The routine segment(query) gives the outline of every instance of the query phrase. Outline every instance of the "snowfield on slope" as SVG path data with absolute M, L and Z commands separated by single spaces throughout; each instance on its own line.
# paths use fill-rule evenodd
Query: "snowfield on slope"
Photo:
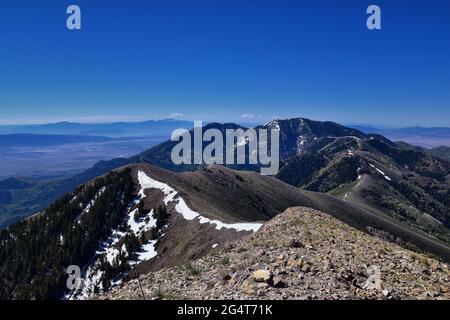
M 215 230 L 221 230 L 222 228 L 229 229 L 233 229 L 237 231 L 250 231 L 257 232 L 262 225 L 261 223 L 235 223 L 229 224 L 216 220 L 212 220 L 201 215 L 201 214 L 190 209 L 183 198 L 179 196 L 177 192 L 167 184 L 158 181 L 151 178 L 142 171 L 138 171 L 138 179 L 142 189 L 140 193 L 144 193 L 144 190 L 148 188 L 161 190 L 165 194 L 164 203 L 167 205 L 172 202 L 176 201 L 175 206 L 175 210 L 183 216 L 187 220 L 192 220 L 197 219 L 200 224 L 212 224 L 216 225 Z
M 372 164 L 368 164 L 373 168 L 385 178 L 386 180 L 391 181 L 391 178 L 387 175 L 381 170 L 377 168 L 377 167 Z
M 153 215 L 155 210 L 152 210 L 144 217 L 139 218 L 136 222 L 134 217 L 138 209 L 133 209 L 140 201 L 146 197 L 145 192 L 148 189 L 156 189 L 161 190 L 164 194 L 164 204 L 175 203 L 175 210 L 187 220 L 196 220 L 202 224 L 213 224 L 217 230 L 226 229 L 233 229 L 237 231 L 256 231 L 263 225 L 259 223 L 237 223 L 229 224 L 216 220 L 209 219 L 190 209 L 184 200 L 175 190 L 168 185 L 148 177 L 144 172 L 138 170 L 138 180 L 141 188 L 136 199 L 130 204 L 126 212 L 124 219 L 129 230 L 138 238 L 144 233 L 156 227 L 157 222 Z M 104 255 L 108 264 L 113 265 L 121 252 L 126 256 L 129 256 L 124 243 L 119 247 L 120 242 L 126 235 L 125 231 L 114 229 L 108 239 L 100 244 L 95 256 L 92 261 L 85 269 L 81 280 L 71 293 L 65 296 L 66 299 L 78 299 L 82 300 L 87 299 L 94 293 L 96 287 L 102 288 L 101 280 L 103 273 L 100 269 L 101 263 L 100 257 Z M 134 265 L 140 262 L 150 260 L 158 255 L 156 248 L 157 240 L 151 240 L 141 246 L 141 250 L 137 253 L 137 260 L 129 261 L 130 265 Z M 99 194 L 103 193 L 106 189 L 102 188 L 98 194 L 92 200 L 87 207 L 88 211 L 95 203 Z M 121 278 L 117 278 L 112 281 L 111 285 L 114 287 L 122 282 Z M 213 247 L 217 247 L 216 243 Z
M 87 267 L 83 273 L 82 279 L 70 293 L 65 296 L 65 299 L 77 299 L 82 300 L 87 299 L 95 292 L 95 287 L 102 288 L 101 280 L 103 273 L 100 269 L 101 264 L 100 257 L 104 255 L 108 263 L 113 266 L 120 253 L 126 256 L 129 256 L 124 243 L 119 248 L 119 243 L 128 233 L 117 229 L 114 229 L 108 239 L 100 244 L 92 261 Z M 134 217 L 138 209 L 131 210 L 145 196 L 143 187 L 139 193 L 137 198 L 129 205 L 124 219 L 129 230 L 138 238 L 143 234 L 156 226 L 157 222 L 153 215 L 154 211 L 153 209 L 143 217 L 136 221 Z M 140 262 L 149 260 L 157 256 L 157 252 L 155 246 L 158 240 L 151 240 L 141 246 L 141 250 L 137 253 L 137 260 L 128 261 L 130 265 L 134 265 Z M 83 212 L 87 212 L 95 203 L 100 194 L 104 192 L 106 188 L 102 188 Z M 113 286 L 120 284 L 123 280 L 119 279 L 114 279 L 111 284 Z

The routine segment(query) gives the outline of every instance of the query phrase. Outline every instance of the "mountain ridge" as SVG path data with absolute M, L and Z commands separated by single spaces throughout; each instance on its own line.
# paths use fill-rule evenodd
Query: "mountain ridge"
M 36 134 L 69 135 L 98 136 L 105 136 L 111 138 L 117 138 L 147 136 L 150 131 L 153 136 L 170 136 L 172 131 L 181 127 L 192 128 L 194 122 L 190 121 L 169 119 L 164 119 L 160 120 L 149 120 L 138 122 L 123 122 L 101 123 L 58 122 L 56 123 L 28 125 L 0 125 L 0 134 Z
M 381 238 L 362 233 L 322 212 L 308 208 L 295 207 L 288 209 L 271 220 L 255 233 L 216 248 L 211 253 L 191 263 L 164 269 L 140 276 L 114 288 L 108 292 L 95 295 L 94 299 L 106 300 L 185 299 L 195 299 L 208 300 L 225 299 L 282 300 L 288 299 L 313 300 L 368 299 L 389 300 L 412 299 L 449 299 L 448 285 L 449 269 L 447 264 L 439 262 L 429 257 L 409 251 Z M 378 270 L 380 277 L 373 280 L 373 270 Z

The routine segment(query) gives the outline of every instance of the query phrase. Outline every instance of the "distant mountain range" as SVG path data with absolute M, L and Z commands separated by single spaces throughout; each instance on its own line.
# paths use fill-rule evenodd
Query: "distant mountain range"
M 59 135 L 97 136 L 113 138 L 156 136 L 164 136 L 169 137 L 173 130 L 180 128 L 189 129 L 193 127 L 193 121 L 169 119 L 163 119 L 161 120 L 152 120 L 137 122 L 90 123 L 64 122 L 30 125 L 0 125 L 0 135 L 15 134 Z M 416 145 L 429 148 L 444 145 L 450 147 L 450 127 L 422 127 L 388 128 L 384 127 L 367 125 L 350 124 L 346 127 L 359 130 L 364 133 L 370 134 L 370 133 L 383 135 L 394 141 L 401 140 Z M 238 123 L 243 126 L 257 126 L 254 124 Z
M 46 124 L 26 125 L 4 125 L 0 126 L 0 135 L 13 134 L 28 134 L 51 135 L 83 135 L 109 137 L 109 138 L 128 137 L 163 136 L 170 137 L 173 130 L 180 128 L 186 128 L 188 129 L 193 127 L 193 122 L 180 120 L 167 119 L 161 120 L 151 120 L 139 122 L 125 122 L 103 123 L 88 123 L 62 122 Z

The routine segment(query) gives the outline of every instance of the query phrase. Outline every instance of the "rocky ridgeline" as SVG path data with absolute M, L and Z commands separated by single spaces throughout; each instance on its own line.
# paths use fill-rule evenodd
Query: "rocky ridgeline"
M 215 249 L 210 255 L 174 268 L 165 269 L 140 277 L 140 283 L 135 279 L 123 284 L 106 294 L 96 297 L 100 299 L 144 299 L 170 299 L 449 299 L 450 274 L 448 265 L 426 256 L 402 248 L 397 245 L 356 230 L 322 212 L 302 207 L 289 209 L 264 225 L 259 231 L 240 240 Z M 379 270 L 379 282 L 374 270 Z

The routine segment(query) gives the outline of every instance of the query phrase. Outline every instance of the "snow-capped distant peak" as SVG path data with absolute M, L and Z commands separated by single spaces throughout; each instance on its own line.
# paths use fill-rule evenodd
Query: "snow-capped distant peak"
M 273 120 L 269 122 L 264 126 L 271 128 L 272 129 L 276 129 L 280 130 L 279 120 Z

